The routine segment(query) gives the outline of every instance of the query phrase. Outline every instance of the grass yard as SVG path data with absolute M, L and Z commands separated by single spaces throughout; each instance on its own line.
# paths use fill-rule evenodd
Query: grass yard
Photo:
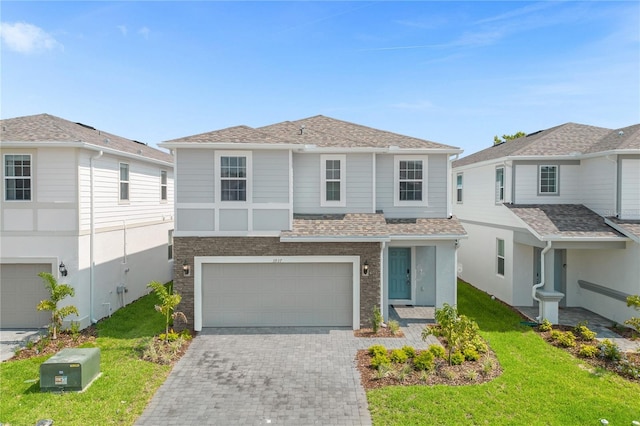
M 131 425 L 138 418 L 155 392 L 167 377 L 171 367 L 140 360 L 134 349 L 141 337 L 156 335 L 164 330 L 164 318 L 154 310 L 155 295 L 150 294 L 117 311 L 111 318 L 98 323 L 98 336 L 94 346 L 101 348 L 101 375 L 84 393 L 41 393 L 39 385 L 39 367 L 49 356 L 0 363 L 0 424 L 13 425 L 35 425 L 39 419 L 53 419 L 55 425 Z
M 605 371 L 595 371 L 588 365 L 545 342 L 532 329 L 520 325 L 520 317 L 504 305 L 460 280 L 458 287 L 458 311 L 477 321 L 483 336 L 495 352 L 504 370 L 503 374 L 493 381 L 480 385 L 458 386 L 393 386 L 366 392 L 374 425 L 464 425 L 599 425 L 603 418 L 613 425 L 630 425 L 633 420 L 640 421 L 640 386 Z

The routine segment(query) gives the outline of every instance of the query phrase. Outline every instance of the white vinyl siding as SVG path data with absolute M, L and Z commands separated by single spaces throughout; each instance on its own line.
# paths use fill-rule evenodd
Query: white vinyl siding
M 640 219 L 640 159 L 623 159 L 621 162 L 621 201 L 620 205 L 621 209 L 620 214 L 621 219 L 637 220 Z
M 584 205 L 602 216 L 615 216 L 617 192 L 616 180 L 617 174 L 617 163 L 605 157 L 598 157 L 581 160 L 580 170 L 578 179 L 581 184 L 578 188 L 579 192 L 579 198 Z M 562 167 L 562 178 L 565 179 L 567 167 Z M 563 195 L 566 190 L 563 187 Z
M 558 193 L 559 171 L 559 167 L 552 165 L 540 165 L 538 173 L 538 193 L 541 195 L 557 195 Z
M 324 207 L 331 206 L 335 206 L 342 207 L 346 205 L 346 155 L 320 155 L 321 166 L 320 205 Z
M 579 165 L 562 164 L 559 168 L 559 178 L 557 186 L 558 195 L 552 196 L 548 196 L 551 194 L 541 194 L 538 192 L 539 180 L 539 165 L 533 164 L 518 164 L 515 168 L 516 179 L 515 186 L 515 198 L 514 203 L 519 204 L 577 204 L 585 202 L 581 197 L 583 183 L 581 180 L 582 173 Z
M 7 201 L 30 201 L 32 198 L 32 157 L 28 154 L 6 154 L 4 157 L 4 198 Z
M 176 151 L 176 169 L 179 174 L 179 178 L 176 182 L 176 189 L 177 203 L 213 203 L 215 200 L 214 151 L 207 149 L 181 149 Z
M 505 171 L 504 167 L 497 167 L 495 170 L 495 202 L 500 203 L 504 202 L 505 188 Z

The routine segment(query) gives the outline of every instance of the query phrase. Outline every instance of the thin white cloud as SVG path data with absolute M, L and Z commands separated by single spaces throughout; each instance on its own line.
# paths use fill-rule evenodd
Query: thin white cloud
M 63 45 L 57 41 L 54 37 L 49 34 L 42 29 L 32 24 L 21 22 L 12 23 L 2 22 L 0 25 L 0 37 L 4 45 L 10 50 L 25 54 L 30 54 L 50 50 L 63 49 Z
M 127 27 L 124 25 L 118 25 L 117 27 L 123 36 L 126 36 L 128 31 Z
M 143 27 L 138 30 L 138 33 L 144 37 L 146 39 L 150 38 L 149 37 L 150 32 L 151 32 L 149 28 L 145 27 Z

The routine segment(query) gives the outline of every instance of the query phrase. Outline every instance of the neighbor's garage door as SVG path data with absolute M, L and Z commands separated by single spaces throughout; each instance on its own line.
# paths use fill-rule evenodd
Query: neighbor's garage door
M 49 295 L 42 280 L 38 275 L 39 272 L 51 272 L 51 264 L 1 264 L 0 269 L 0 328 L 39 328 L 46 325 L 50 322 L 50 314 L 45 311 L 37 311 L 36 306 L 42 299 L 48 299 Z
M 203 264 L 202 277 L 202 326 L 208 327 L 285 326 L 352 326 L 353 297 L 352 290 L 352 263 L 267 263 L 249 264 Z

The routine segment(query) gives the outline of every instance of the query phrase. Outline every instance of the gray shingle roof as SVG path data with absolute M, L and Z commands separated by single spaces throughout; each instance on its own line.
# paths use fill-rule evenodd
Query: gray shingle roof
M 111 149 L 152 159 L 173 163 L 173 156 L 167 153 L 138 142 L 128 139 L 78 123 L 73 122 L 47 114 L 33 115 L 0 120 L 0 142 L 28 142 L 51 143 L 80 142 L 96 146 L 100 148 Z
M 564 156 L 578 154 L 583 154 L 606 151 L 613 149 L 622 149 L 640 147 L 640 137 L 637 133 L 639 125 L 629 126 L 629 132 L 625 132 L 624 142 L 620 139 L 613 138 L 618 135 L 618 131 L 604 128 L 573 123 L 568 123 L 538 132 L 485 149 L 455 161 L 452 167 L 458 167 L 470 164 L 507 157 L 550 156 Z
M 169 143 L 207 142 L 212 143 L 250 143 L 315 145 L 319 147 L 374 148 L 387 148 L 394 146 L 406 149 L 435 149 L 458 150 L 458 148 L 425 140 L 376 129 L 324 116 L 320 115 L 295 121 L 286 121 L 262 127 L 256 129 L 246 126 L 238 126 L 211 132 L 165 141 Z
M 632 238 L 640 243 L 640 220 L 623 220 L 618 218 L 612 217 L 608 217 L 607 220 L 611 222 L 616 226 L 626 235 Z
M 402 236 L 455 238 L 466 235 L 466 232 L 457 218 L 443 219 L 432 219 L 392 220 L 386 221 L 384 215 L 380 213 L 370 214 L 316 215 L 294 215 L 293 229 L 281 233 L 281 238 L 387 238 L 395 236 Z
M 508 208 L 538 235 L 546 240 L 573 238 L 592 239 L 606 239 L 624 238 L 624 236 L 606 224 L 603 217 L 582 205 L 568 204 L 533 205 L 518 205 L 504 204 Z

